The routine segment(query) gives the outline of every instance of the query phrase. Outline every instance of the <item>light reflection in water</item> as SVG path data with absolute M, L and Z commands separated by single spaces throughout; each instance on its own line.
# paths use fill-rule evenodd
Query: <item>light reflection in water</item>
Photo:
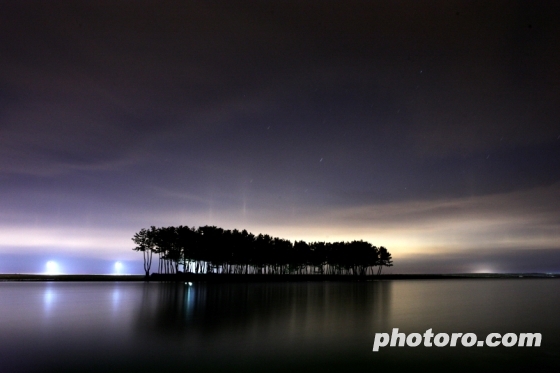
M 391 282 L 365 283 L 309 283 L 219 284 L 194 283 L 192 287 L 182 283 L 172 284 L 146 284 L 142 303 L 137 314 L 136 331 L 141 334 L 157 334 L 189 341 L 202 340 L 220 344 L 232 338 L 249 350 L 293 348 L 293 341 L 326 344 L 344 337 L 354 341 L 356 330 L 370 335 L 372 331 L 383 327 L 391 308 Z
M 114 285 L 114 287 L 112 291 L 112 311 L 114 316 L 118 315 L 119 308 L 121 301 L 121 293 L 119 288 L 117 283 L 117 285 Z
M 49 317 L 52 314 L 54 305 L 56 301 L 56 291 L 52 283 L 47 283 L 46 287 L 43 294 L 43 313 L 45 318 Z
M 560 311 L 560 301 L 557 296 L 560 284 L 557 280 L 474 280 L 428 281 L 381 281 L 370 283 L 292 283 L 214 284 L 196 283 L 191 286 L 170 283 L 0 283 L 0 371 L 82 371 L 92 367 L 100 371 L 119 371 L 152 372 L 182 370 L 187 362 L 190 371 L 274 371 L 278 372 L 321 371 L 488 371 L 480 367 L 491 366 L 501 371 L 556 371 L 560 363 L 560 322 L 557 316 Z M 394 326 L 405 332 L 423 332 L 429 328 L 442 332 L 474 332 L 481 336 L 493 332 L 542 332 L 544 344 L 538 349 L 474 348 L 470 349 L 388 348 L 377 355 L 370 352 L 375 332 L 389 332 Z M 162 355 L 166 364 L 162 369 Z
M 188 321 L 191 317 L 192 318 L 195 299 L 195 295 L 196 289 L 190 285 L 185 288 L 186 295 L 185 300 L 185 316 Z

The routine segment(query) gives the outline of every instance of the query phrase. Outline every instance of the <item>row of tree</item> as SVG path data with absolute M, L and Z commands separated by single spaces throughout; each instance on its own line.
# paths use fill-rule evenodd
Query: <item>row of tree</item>
M 153 254 L 159 256 L 158 273 L 180 273 L 180 269 L 186 273 L 262 274 L 323 274 L 362 275 L 381 274 L 382 268 L 392 266 L 392 257 L 386 248 L 373 246 L 369 242 L 360 241 L 327 243 L 323 242 L 307 243 L 303 241 L 292 241 L 261 234 L 256 236 L 246 231 L 226 230 L 213 226 L 202 226 L 197 229 L 186 226 L 157 228 L 153 226 L 148 229 L 141 229 L 132 239 L 136 246 L 133 250 L 143 253 L 146 276 L 151 272 Z

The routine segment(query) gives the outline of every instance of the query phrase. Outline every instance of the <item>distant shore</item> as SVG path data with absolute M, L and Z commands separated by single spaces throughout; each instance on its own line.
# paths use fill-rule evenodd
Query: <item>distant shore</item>
M 249 275 L 229 274 L 159 274 L 155 273 L 150 275 L 149 281 L 160 282 L 180 281 L 191 282 L 218 282 L 222 283 L 235 282 L 298 282 L 319 281 L 342 282 L 355 282 L 389 280 L 426 280 L 475 279 L 537 279 L 560 278 L 560 274 L 540 273 L 509 273 L 497 274 L 493 273 L 483 274 L 479 273 L 473 274 L 392 274 L 361 276 L 343 275 L 265 275 L 253 274 Z M 142 275 L 104 275 L 70 274 L 49 275 L 45 274 L 0 274 L 0 281 L 41 281 L 48 282 L 52 281 L 61 282 L 117 282 L 146 281 L 146 277 Z

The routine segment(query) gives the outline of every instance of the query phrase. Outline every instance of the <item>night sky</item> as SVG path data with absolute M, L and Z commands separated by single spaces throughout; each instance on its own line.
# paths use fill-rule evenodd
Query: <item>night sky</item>
M 43 273 L 47 260 L 55 260 L 63 273 L 113 273 L 116 260 L 123 263 L 122 273 L 142 273 L 141 255 L 133 251 L 132 235 L 144 226 L 211 225 L 306 241 L 365 240 L 391 250 L 395 265 L 385 273 L 513 272 L 560 272 L 560 4 L 555 1 L 440 1 L 297 1 L 47 1 L 16 1 L 0 3 L 0 272 Z

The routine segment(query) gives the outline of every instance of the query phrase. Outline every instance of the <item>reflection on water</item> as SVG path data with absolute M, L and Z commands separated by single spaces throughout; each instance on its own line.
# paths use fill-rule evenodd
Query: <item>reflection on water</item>
M 243 341 L 243 346 L 265 346 L 272 342 L 274 349 L 287 348 L 295 339 L 300 343 L 307 340 L 324 344 L 334 339 L 340 340 L 341 336 L 354 337 L 356 330 L 373 330 L 382 327 L 382 322 L 389 316 L 391 303 L 391 282 L 365 283 L 304 283 L 284 284 L 280 283 L 264 284 L 197 284 L 190 286 L 183 284 L 145 284 L 143 291 L 142 304 L 138 309 L 136 329 L 140 333 L 148 334 L 159 333 L 181 339 L 200 339 L 235 338 L 236 342 Z
M 312 283 L 210 284 L 196 283 L 191 286 L 181 283 L 0 283 L 0 372 L 79 371 L 164 371 L 168 370 L 213 371 L 250 371 L 305 372 L 385 370 L 390 371 L 555 371 L 560 364 L 559 280 L 441 280 L 437 281 L 386 281 L 362 283 Z M 543 334 L 543 345 L 539 348 L 386 348 L 377 353 L 371 352 L 375 332 L 390 332 L 394 326 L 405 332 L 423 332 L 431 327 L 436 332 L 475 332 L 482 338 L 490 332 L 539 332 Z
M 112 291 L 112 309 L 113 315 L 117 315 L 119 311 L 119 307 L 121 302 L 121 293 L 120 288 L 116 286 Z
M 45 289 L 43 299 L 44 299 L 43 303 L 44 307 L 43 306 L 44 312 L 44 317 L 48 317 L 50 315 L 53 304 L 55 301 L 55 290 L 51 288 L 53 286 L 49 286 Z

